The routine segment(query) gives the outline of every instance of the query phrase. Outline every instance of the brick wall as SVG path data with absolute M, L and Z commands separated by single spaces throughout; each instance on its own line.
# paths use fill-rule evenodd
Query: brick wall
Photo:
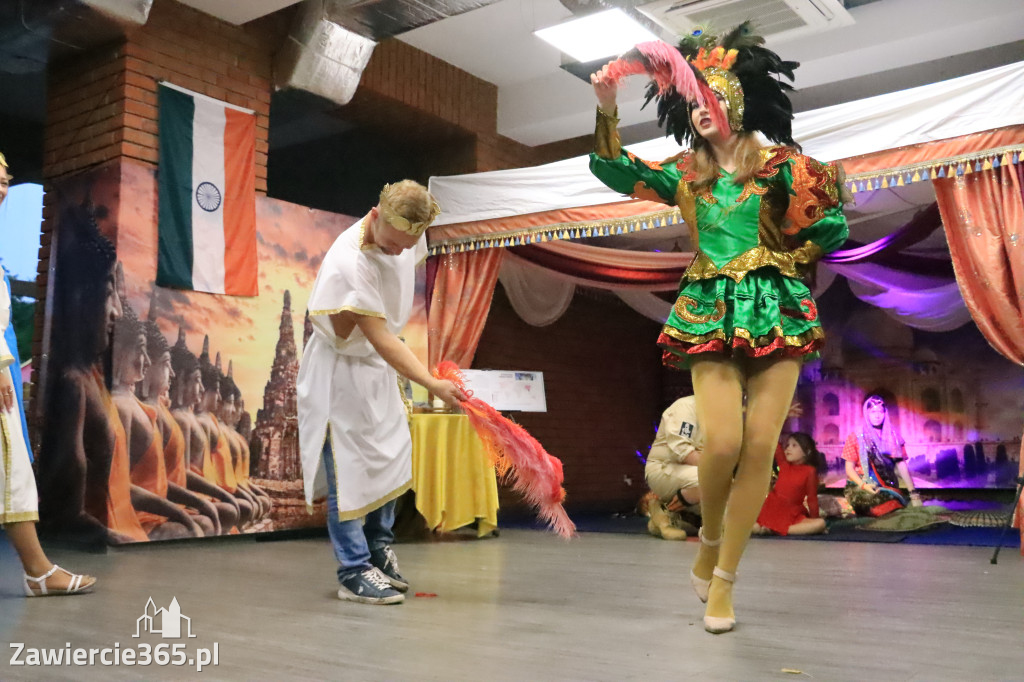
M 125 82 L 123 45 L 112 45 L 104 48 L 99 48 L 84 56 L 70 59 L 51 70 L 48 81 L 47 117 L 44 141 L 43 176 L 48 181 L 119 157 L 123 136 L 121 130 L 123 123 Z
M 157 161 L 157 82 L 162 80 L 256 111 L 256 189 L 262 194 L 267 192 L 267 159 L 273 57 L 290 27 L 292 7 L 238 28 L 172 0 L 155 0 L 146 24 L 130 32 L 124 40 L 81 53 L 49 66 L 47 114 L 43 168 L 44 188 L 50 193 L 55 181 L 126 158 L 154 166 Z M 531 166 L 588 152 L 592 142 L 587 136 L 532 148 L 497 134 L 497 87 L 396 39 L 380 42 L 362 78 L 355 100 L 338 113 L 397 139 L 420 139 L 408 173 L 420 177 Z M 45 200 L 37 282 L 41 297 L 46 295 L 54 215 L 51 192 Z M 33 356 L 40 357 L 45 305 L 38 308 Z
M 172 0 L 155 0 L 147 24 L 130 32 L 125 39 L 49 65 L 43 172 L 45 194 L 37 285 L 41 298 L 46 295 L 54 218 L 53 182 L 86 170 L 97 168 L 127 157 L 155 166 L 157 161 L 157 81 L 164 80 L 256 112 L 256 192 L 266 193 L 267 161 L 272 59 L 290 24 L 282 13 L 237 28 Z M 32 356 L 37 359 L 42 351 L 45 306 L 38 306 Z
M 130 32 L 125 42 L 95 49 L 51 66 L 48 85 L 47 127 L 44 151 L 44 178 L 52 180 L 122 156 L 153 164 L 157 162 L 157 82 L 164 80 L 232 104 L 254 110 L 257 116 L 256 151 L 257 190 L 265 194 L 272 59 L 288 26 L 279 14 L 238 28 L 171 0 L 156 0 L 146 24 Z
M 548 413 L 519 413 L 515 418 L 555 456 L 563 461 L 567 494 L 566 507 L 571 511 L 630 511 L 646 490 L 642 466 L 634 451 L 647 452 L 662 405 L 660 354 L 654 344 L 660 325 L 639 315 L 610 295 L 578 293 L 564 316 L 552 325 L 534 328 L 518 318 L 499 284 L 473 365 L 474 368 L 535 370 L 544 372 Z M 506 510 L 523 510 L 518 498 L 503 489 L 500 502 Z
M 475 156 L 470 167 L 443 168 L 433 174 L 476 172 L 533 166 L 587 153 L 592 149 L 592 136 L 587 135 L 536 147 L 527 146 L 497 133 L 497 113 L 498 87 L 396 39 L 384 40 L 376 47 L 360 82 L 356 100 L 342 111 L 347 116 L 352 115 L 354 108 L 360 107 L 360 119 L 393 122 L 391 127 L 399 127 L 405 134 L 417 124 L 407 120 L 395 120 L 403 107 L 423 119 L 437 119 L 476 136 Z M 425 123 L 428 133 L 437 136 L 443 141 L 444 135 Z

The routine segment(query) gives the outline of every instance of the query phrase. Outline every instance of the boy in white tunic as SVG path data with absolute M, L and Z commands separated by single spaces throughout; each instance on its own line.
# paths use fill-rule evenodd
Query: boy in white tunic
M 300 444 L 307 505 L 326 494 L 328 499 L 328 528 L 338 563 L 339 599 L 378 604 L 403 602 L 409 584 L 401 577 L 391 545 L 395 500 L 411 487 L 411 438 L 397 373 L 418 383 L 453 407 L 462 396 L 452 382 L 436 380 L 397 336 L 408 320 L 413 304 L 416 264 L 426 256 L 424 231 L 441 211 L 423 185 L 407 180 L 383 188 L 378 205 L 336 240 L 324 258 L 307 306 L 314 329 L 301 358 L 297 387 Z

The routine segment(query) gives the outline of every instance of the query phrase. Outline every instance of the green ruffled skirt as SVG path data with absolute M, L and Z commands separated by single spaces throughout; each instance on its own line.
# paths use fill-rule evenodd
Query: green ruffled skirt
M 771 266 L 748 272 L 739 282 L 725 276 L 693 281 L 683 280 L 676 302 L 657 342 L 663 350 L 663 364 L 685 370 L 693 356 L 704 353 L 713 353 L 727 356 L 816 358 L 824 343 L 825 335 L 820 323 L 817 307 L 807 286 L 800 280 L 784 276 Z

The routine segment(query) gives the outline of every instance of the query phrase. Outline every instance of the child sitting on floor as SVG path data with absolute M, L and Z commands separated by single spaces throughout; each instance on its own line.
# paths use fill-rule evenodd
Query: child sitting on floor
M 797 432 L 788 437 L 784 451 L 780 445 L 777 449 L 775 457 L 779 470 L 778 479 L 766 498 L 754 528 L 754 533 L 761 534 L 775 533 L 781 535 L 806 535 L 823 533 L 826 529 L 825 521 L 819 517 L 817 494 L 818 482 L 818 471 L 822 457 L 812 437 L 805 433 Z

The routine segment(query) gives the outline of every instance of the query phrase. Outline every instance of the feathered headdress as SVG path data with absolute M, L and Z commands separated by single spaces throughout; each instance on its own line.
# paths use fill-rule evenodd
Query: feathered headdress
M 682 39 L 675 50 L 683 58 L 674 63 L 685 63 L 692 72 L 689 76 L 675 78 L 680 82 L 697 81 L 697 88 L 666 87 L 665 79 L 656 67 L 656 61 L 647 55 L 662 55 L 668 46 L 661 42 L 643 43 L 624 55 L 609 68 L 609 77 L 616 79 L 638 72 L 639 67 L 653 78 L 646 94 L 645 107 L 653 98 L 657 100 L 658 123 L 681 144 L 692 141 L 694 134 L 690 121 L 690 112 L 693 105 L 705 105 L 708 101 L 707 92 L 724 98 L 728 105 L 728 121 L 721 121 L 718 107 L 707 107 L 718 129 L 724 131 L 758 131 L 773 142 L 797 146 L 792 137 L 792 106 L 787 93 L 794 88 L 781 80 L 782 75 L 792 81 L 797 62 L 782 60 L 775 52 L 763 47 L 764 39 L 753 32 L 751 21 L 739 25 L 720 38 L 705 28 L 698 28 Z

